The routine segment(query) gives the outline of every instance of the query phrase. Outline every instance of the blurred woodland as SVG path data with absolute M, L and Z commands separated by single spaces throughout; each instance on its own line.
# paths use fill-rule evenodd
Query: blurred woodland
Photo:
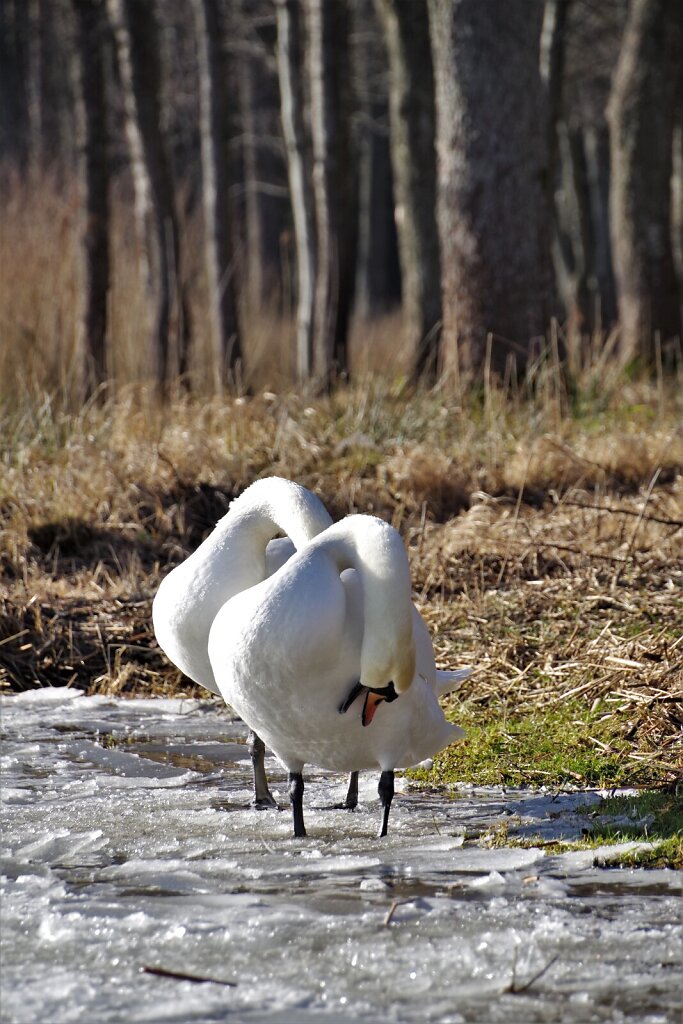
M 0 391 L 15 398 L 31 379 L 73 402 L 100 393 L 109 381 L 153 380 L 163 396 L 179 386 L 205 394 L 280 377 L 325 390 L 369 367 L 430 383 L 492 374 L 511 385 L 540 357 L 569 362 L 588 345 L 663 372 L 681 359 L 681 287 L 683 280 L 683 25 L 676 0 L 242 0 L 0 0 L 0 192 L 2 203 L 0 310 Z

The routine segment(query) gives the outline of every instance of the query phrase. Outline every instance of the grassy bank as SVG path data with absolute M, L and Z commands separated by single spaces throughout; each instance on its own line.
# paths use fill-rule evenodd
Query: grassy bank
M 594 853 L 594 864 L 601 867 L 624 868 L 634 867 L 683 869 L 683 800 L 679 792 L 645 791 L 635 793 L 606 796 L 597 803 L 592 802 L 563 814 L 556 812 L 556 838 L 548 839 L 523 824 L 519 818 L 506 818 L 493 829 L 481 836 L 479 842 L 488 847 L 542 847 L 549 855 L 580 851 Z
M 451 702 L 449 713 L 469 730 L 467 740 L 438 757 L 431 779 L 446 784 L 463 779 L 510 784 L 667 785 L 681 778 L 683 701 L 683 441 L 680 389 L 631 379 L 596 366 L 571 385 L 551 371 L 514 399 L 490 386 L 465 398 L 370 384 L 323 399 L 268 392 L 221 401 L 182 397 L 166 408 L 154 406 L 140 389 L 122 392 L 105 403 L 70 415 L 46 397 L 7 405 L 2 424 L 0 496 L 0 686 L 6 691 L 41 685 L 74 685 L 92 692 L 124 694 L 195 692 L 158 652 L 150 629 L 150 603 L 162 574 L 195 547 L 240 491 L 258 476 L 280 473 L 314 488 L 336 518 L 352 511 L 374 512 L 394 523 L 404 535 L 412 564 L 415 600 L 434 634 L 439 665 L 474 664 L 474 676 Z

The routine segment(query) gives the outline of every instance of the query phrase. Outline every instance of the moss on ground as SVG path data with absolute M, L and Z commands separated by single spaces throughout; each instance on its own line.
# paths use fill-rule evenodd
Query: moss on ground
M 599 708 L 594 709 L 578 701 L 548 702 L 522 714 L 504 704 L 499 706 L 455 705 L 448 716 L 466 730 L 466 738 L 448 748 L 435 758 L 433 770 L 414 769 L 410 774 L 415 780 L 439 784 L 470 782 L 482 785 L 559 785 L 567 783 L 584 786 L 617 787 L 653 781 L 648 767 L 635 765 L 628 757 L 629 745 L 619 734 L 618 720 L 613 714 L 606 719 Z
M 585 841 L 595 845 L 601 845 L 634 841 L 642 841 L 656 844 L 653 849 L 637 850 L 623 854 L 619 861 L 620 866 L 669 867 L 683 869 L 683 797 L 674 792 L 648 791 L 632 796 L 617 796 L 606 798 L 599 807 L 598 818 L 586 833 Z
M 593 823 L 581 829 L 580 838 L 548 841 L 537 835 L 515 835 L 516 824 L 513 818 L 502 821 L 482 837 L 483 844 L 493 848 L 514 846 L 527 848 L 541 845 L 548 854 L 560 854 L 574 851 L 596 849 L 628 843 L 642 843 L 648 845 L 616 853 L 600 865 L 615 868 L 630 867 L 683 869 L 683 797 L 676 792 L 656 790 L 630 795 L 618 795 L 604 798 L 599 805 L 578 806 L 572 814 L 582 821 L 588 815 Z

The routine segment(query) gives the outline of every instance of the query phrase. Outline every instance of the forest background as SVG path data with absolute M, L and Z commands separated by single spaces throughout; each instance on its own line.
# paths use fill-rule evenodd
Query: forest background
M 4 0 L 0 6 L 0 389 L 3 473 L 0 482 L 0 685 L 14 689 L 50 683 L 123 693 L 188 689 L 154 647 L 148 608 L 159 577 L 205 537 L 234 495 L 259 475 L 289 475 L 316 489 L 335 515 L 368 510 L 393 521 L 407 539 L 419 605 L 435 633 L 441 663 L 473 660 L 479 669 L 455 710 L 473 737 L 452 772 L 495 781 L 674 782 L 680 778 L 683 691 L 681 341 L 683 261 L 682 29 L 676 0 L 195 0 Z

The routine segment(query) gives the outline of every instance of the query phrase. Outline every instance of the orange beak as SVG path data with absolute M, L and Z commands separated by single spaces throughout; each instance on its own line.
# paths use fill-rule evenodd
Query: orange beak
M 371 724 L 379 704 L 385 700 L 384 696 L 368 690 L 365 699 L 362 714 L 362 725 L 365 727 Z

